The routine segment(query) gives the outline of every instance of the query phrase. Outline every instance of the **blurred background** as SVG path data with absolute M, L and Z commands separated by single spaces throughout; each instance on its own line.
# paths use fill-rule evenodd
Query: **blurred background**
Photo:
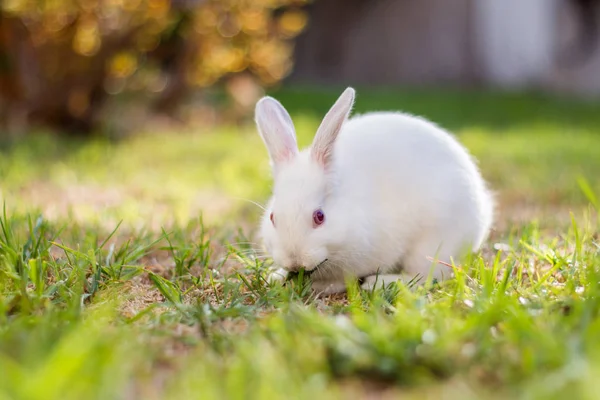
M 427 117 L 454 131 L 479 159 L 485 176 L 498 189 L 502 205 L 510 208 L 508 215 L 541 215 L 537 209 L 586 203 L 580 187 L 585 180 L 588 194 L 599 188 L 600 156 L 598 97 L 600 90 L 599 1 L 589 0 L 272 0 L 3 0 L 0 5 L 0 176 L 3 200 L 17 208 L 40 207 L 47 214 L 98 217 L 95 212 L 115 210 L 115 217 L 129 216 L 142 225 L 151 220 L 166 221 L 156 215 L 186 218 L 202 210 L 214 216 L 241 207 L 242 199 L 262 201 L 268 195 L 269 177 L 266 154 L 252 126 L 252 110 L 258 98 L 268 92 L 281 99 L 296 120 L 301 144 L 307 144 L 319 120 L 346 84 L 358 88 L 357 110 L 400 109 Z

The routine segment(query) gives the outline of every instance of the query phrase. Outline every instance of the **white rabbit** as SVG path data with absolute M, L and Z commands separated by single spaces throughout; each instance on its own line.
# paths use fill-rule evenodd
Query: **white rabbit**
M 348 119 L 355 97 L 355 90 L 347 88 L 326 115 L 317 131 L 311 147 L 302 151 L 298 150 L 293 122 L 284 107 L 272 97 L 264 97 L 256 105 L 255 116 L 258 129 L 270 156 L 274 179 L 273 195 L 267 206 L 261 225 L 260 233 L 281 277 L 302 267 L 311 272 L 312 289 L 325 294 L 345 291 L 345 278 L 360 278 L 363 288 L 372 288 L 375 283 L 387 284 L 393 281 L 432 277 L 441 280 L 451 275 L 453 269 L 434 260 L 450 263 L 470 250 L 476 251 L 487 237 L 493 217 L 493 199 L 473 160 L 468 153 L 451 135 L 425 119 L 395 112 L 374 112 Z

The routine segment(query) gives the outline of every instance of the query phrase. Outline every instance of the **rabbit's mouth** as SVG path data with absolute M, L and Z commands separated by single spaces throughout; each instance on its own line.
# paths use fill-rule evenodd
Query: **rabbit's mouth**
M 323 266 L 329 260 L 326 258 L 319 263 L 313 268 L 310 270 L 306 270 L 305 268 L 304 272 L 306 276 L 310 276 L 319 270 L 319 268 Z
M 304 276 L 309 277 L 319 270 L 319 268 L 325 264 L 328 260 L 329 259 L 325 259 L 319 263 L 311 270 L 307 270 L 303 268 L 302 271 Z M 293 278 L 299 275 L 300 271 L 299 270 L 297 271 L 290 271 L 288 275 L 288 280 Z
M 329 260 L 326 258 L 318 264 L 310 271 L 309 270 L 309 275 L 311 275 L 315 272 Z

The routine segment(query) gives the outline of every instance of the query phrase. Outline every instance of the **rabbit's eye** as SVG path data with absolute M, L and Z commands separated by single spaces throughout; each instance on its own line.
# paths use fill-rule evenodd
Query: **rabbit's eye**
M 273 225 L 274 226 L 275 226 L 274 217 L 273 213 L 271 211 L 270 215 L 270 219 Z
M 313 212 L 313 218 L 314 228 L 323 224 L 325 220 L 325 215 L 321 209 L 319 209 Z

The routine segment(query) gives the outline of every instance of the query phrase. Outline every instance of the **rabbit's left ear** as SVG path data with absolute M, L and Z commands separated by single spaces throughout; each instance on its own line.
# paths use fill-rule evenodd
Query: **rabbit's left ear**
M 326 115 L 318 129 L 312 144 L 311 151 L 311 157 L 325 168 L 327 168 L 331 162 L 334 143 L 344 123 L 347 119 L 354 103 L 355 95 L 355 90 L 349 86 L 341 95 Z
M 267 96 L 259 100 L 255 108 L 255 118 L 259 133 L 265 144 L 269 153 L 273 170 L 276 171 L 279 166 L 290 161 L 296 157 L 298 150 L 294 125 L 291 118 L 285 108 L 275 99 Z

